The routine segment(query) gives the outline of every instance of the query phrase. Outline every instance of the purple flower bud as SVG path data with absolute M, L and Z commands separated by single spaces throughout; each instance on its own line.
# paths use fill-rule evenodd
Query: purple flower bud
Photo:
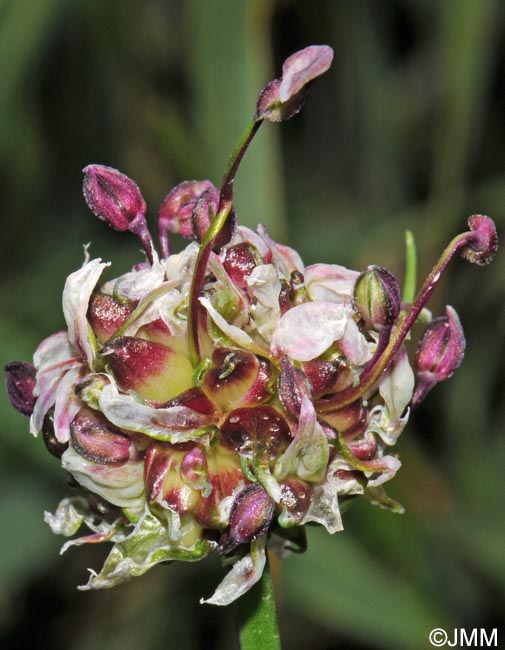
M 5 367 L 5 383 L 8 397 L 11 404 L 15 410 L 24 415 L 28 416 L 32 414 L 36 399 L 33 394 L 36 378 L 36 372 L 34 366 L 30 363 L 18 361 L 9 362 Z
M 205 180 L 195 181 L 185 181 L 176 186 L 167 194 L 160 207 L 158 215 L 158 222 L 162 251 L 165 258 L 170 254 L 169 239 L 169 233 L 175 233 L 187 238 L 193 238 L 194 234 L 192 220 L 192 214 L 196 203 L 203 193 L 209 190 L 217 190 L 209 180 Z
M 365 322 L 370 326 L 378 330 L 393 325 L 400 311 L 401 303 L 401 295 L 398 282 L 392 273 L 383 267 L 377 266 L 369 266 L 357 279 L 354 289 L 354 301 L 357 309 Z
M 483 215 L 471 215 L 468 220 L 468 224 L 475 237 L 474 241 L 461 250 L 461 255 L 470 262 L 481 266 L 489 264 L 492 260 L 498 249 L 498 236 L 494 222 L 490 217 Z
M 415 365 L 418 380 L 412 401 L 414 407 L 421 402 L 436 383 L 450 378 L 463 360 L 465 348 L 465 336 L 458 315 L 452 307 L 446 306 L 446 317 L 436 318 L 429 324 L 418 343 L 415 356 Z
M 192 225 L 194 236 L 199 243 L 202 242 L 212 221 L 216 215 L 219 205 L 219 192 L 213 187 L 203 193 L 195 204 L 192 214 Z M 232 207 L 230 212 L 214 243 L 213 248 L 216 252 L 218 251 L 231 240 L 235 230 L 237 221 L 235 212 Z
M 236 496 L 231 509 L 230 518 L 230 529 L 219 549 L 222 554 L 228 553 L 241 544 L 253 541 L 265 534 L 269 527 L 274 513 L 274 502 L 262 486 L 258 483 L 250 484 Z
M 120 231 L 126 231 L 137 215 L 145 215 L 146 205 L 139 188 L 135 182 L 125 175 L 113 168 L 101 165 L 93 164 L 84 168 L 83 194 L 86 202 L 91 211 L 100 219 L 107 222 L 113 228 Z
M 310 46 L 291 55 L 283 64 L 283 73 L 281 79 L 276 79 L 268 83 L 259 95 L 256 108 L 255 119 L 264 119 L 274 122 L 286 120 L 295 115 L 302 108 L 310 83 L 327 71 L 333 60 L 333 49 L 325 44 L 321 46 Z

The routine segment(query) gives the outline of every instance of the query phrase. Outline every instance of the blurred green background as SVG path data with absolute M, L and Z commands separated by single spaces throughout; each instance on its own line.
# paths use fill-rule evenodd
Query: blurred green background
M 81 265 L 83 243 L 92 241 L 91 254 L 112 261 L 117 276 L 139 259 L 137 242 L 128 234 L 115 233 L 91 217 L 81 197 L 81 168 L 92 161 L 117 167 L 138 181 L 150 207 L 152 223 L 165 192 L 183 179 L 207 177 L 218 183 L 236 138 L 251 115 L 258 90 L 279 72 L 284 57 L 311 43 L 329 43 L 335 50 L 334 68 L 314 85 L 302 114 L 285 124 L 263 126 L 236 180 L 237 211 L 242 224 L 266 223 L 272 235 L 297 247 L 306 262 L 337 262 L 358 269 L 377 262 L 402 277 L 404 230 L 411 227 L 419 244 L 420 276 L 427 273 L 448 239 L 464 229 L 468 214 L 490 213 L 503 231 L 505 216 L 505 4 L 500 0 L 142 0 L 0 0 L 0 180 L 1 214 L 0 351 L 2 362 L 30 358 L 39 340 L 62 327 L 61 292 L 67 274 Z M 505 643 L 505 511 L 504 294 L 505 256 L 502 252 L 490 267 L 479 269 L 456 259 L 430 305 L 437 315 L 449 301 L 460 313 L 468 341 L 467 357 L 452 381 L 439 386 L 413 416 L 397 447 L 404 465 L 388 491 L 407 507 L 402 517 L 357 502 L 345 517 L 345 531 L 331 537 L 316 529 L 309 530 L 309 552 L 273 566 L 285 650 L 376 649 L 425 650 L 431 628 L 501 627 L 501 643 Z M 198 605 L 200 595 L 209 595 L 224 572 L 215 558 L 195 565 L 162 566 L 123 587 L 99 593 L 77 593 L 75 586 L 86 581 L 86 567 L 99 567 L 108 548 L 79 548 L 58 556 L 60 542 L 41 520 L 44 508 L 53 511 L 68 487 L 58 464 L 28 432 L 28 421 L 11 410 L 2 392 L 0 436 L 0 641 L 3 648 L 50 648 L 55 650 L 232 649 L 237 647 L 232 611 Z

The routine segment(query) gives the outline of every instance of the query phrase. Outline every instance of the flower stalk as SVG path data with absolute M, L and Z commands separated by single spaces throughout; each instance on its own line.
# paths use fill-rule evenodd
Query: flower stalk
M 250 592 L 245 595 L 236 605 L 236 618 L 238 626 L 240 645 L 240 650 L 280 650 L 281 646 L 275 602 L 275 598 L 269 561 L 268 559 L 261 579 Z

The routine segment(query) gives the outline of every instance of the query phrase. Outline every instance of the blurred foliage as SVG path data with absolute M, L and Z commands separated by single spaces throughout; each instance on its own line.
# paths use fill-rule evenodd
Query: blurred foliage
M 466 216 L 477 211 L 493 215 L 502 229 L 505 222 L 505 7 L 500 0 L 317 0 L 143 0 L 0 0 L 0 193 L 2 204 L 0 350 L 2 361 L 30 358 L 38 341 L 63 326 L 61 291 L 66 275 L 82 262 L 82 243 L 92 240 L 92 253 L 112 260 L 116 275 L 137 260 L 137 245 L 132 237 L 111 231 L 90 217 L 80 196 L 81 168 L 91 161 L 117 166 L 140 183 L 153 217 L 165 193 L 182 179 L 208 177 L 217 183 L 235 141 L 251 113 L 258 90 L 276 74 L 285 56 L 311 43 L 329 43 L 335 50 L 334 68 L 314 86 L 303 113 L 284 125 L 264 125 L 236 181 L 237 212 L 243 224 L 266 223 L 271 233 L 297 247 L 306 261 L 338 262 L 360 269 L 371 263 L 383 264 L 402 277 L 404 229 L 412 228 L 419 246 L 420 274 L 426 274 L 446 241 L 465 227 Z M 496 627 L 502 624 L 505 604 L 504 433 L 505 255 L 500 254 L 491 267 L 477 270 L 456 259 L 430 306 L 438 314 L 448 300 L 459 311 L 468 337 L 467 359 L 452 381 L 438 387 L 412 419 L 397 447 L 404 465 L 389 491 L 407 507 L 400 518 L 360 502 L 345 515 L 346 531 L 332 537 L 310 529 L 308 553 L 273 565 L 285 649 L 420 649 L 428 647 L 427 635 L 433 627 Z M 159 568 L 121 588 L 101 593 L 77 593 L 88 566 L 99 566 L 107 548 L 78 549 L 59 557 L 58 544 L 42 521 L 43 509 L 53 510 L 67 488 L 58 465 L 28 433 L 26 420 L 14 414 L 1 394 L 0 637 L 4 648 L 36 647 L 69 650 L 237 648 L 231 611 L 198 605 L 200 595 L 208 595 L 223 573 L 217 560 Z

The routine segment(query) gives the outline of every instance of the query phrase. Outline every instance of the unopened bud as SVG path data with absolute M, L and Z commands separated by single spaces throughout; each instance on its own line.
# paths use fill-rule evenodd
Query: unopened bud
M 274 502 L 260 483 L 253 483 L 240 492 L 235 499 L 232 506 L 230 516 L 230 530 L 220 548 L 222 554 L 228 553 L 241 544 L 253 541 L 265 534 L 269 527 L 274 513 Z
M 163 256 L 167 258 L 170 253 L 169 238 L 169 234 L 174 233 L 178 234 L 186 238 L 193 238 L 194 234 L 192 220 L 192 214 L 196 203 L 203 193 L 210 189 L 216 190 L 214 186 L 209 180 L 205 180 L 195 181 L 185 181 L 176 186 L 167 194 L 160 207 L 158 215 L 158 223 Z
M 446 316 L 434 319 L 426 329 L 418 343 L 415 356 L 415 365 L 418 380 L 412 401 L 414 406 L 420 403 L 435 384 L 450 378 L 463 360 L 465 348 L 465 336 L 458 315 L 452 307 L 446 306 Z
M 14 409 L 21 414 L 28 416 L 32 414 L 36 399 L 33 394 L 36 380 L 36 372 L 34 366 L 30 363 L 18 361 L 9 362 L 5 367 L 5 382 L 7 394 L 10 402 Z
M 393 325 L 400 311 L 401 305 L 401 295 L 398 282 L 392 273 L 383 267 L 377 266 L 371 266 L 358 277 L 354 289 L 354 299 L 356 307 L 365 322 L 370 326 L 378 330 Z
M 310 83 L 327 71 L 333 61 L 333 51 L 331 47 L 323 45 L 321 46 L 310 46 L 291 55 L 283 64 L 282 77 L 269 82 L 261 92 L 256 105 L 255 119 L 264 119 L 274 122 L 286 120 L 297 114 L 303 105 Z
M 217 213 L 219 206 L 219 192 L 213 187 L 203 193 L 195 204 L 192 214 L 192 222 L 193 234 L 196 240 L 200 243 L 202 242 L 210 225 Z M 235 212 L 233 206 L 223 226 L 219 232 L 213 245 L 213 250 L 218 251 L 230 241 L 234 233 L 237 221 Z
M 471 244 L 462 249 L 461 253 L 464 258 L 471 262 L 482 266 L 490 263 L 494 257 L 498 249 L 498 236 L 494 222 L 490 217 L 483 215 L 472 215 L 468 220 L 468 224 L 475 237 Z
M 107 222 L 113 228 L 120 231 L 127 231 L 131 223 L 139 214 L 145 215 L 146 205 L 139 188 L 135 182 L 117 170 L 107 166 L 92 164 L 84 168 L 83 194 L 86 202 L 91 211 L 100 219 Z

